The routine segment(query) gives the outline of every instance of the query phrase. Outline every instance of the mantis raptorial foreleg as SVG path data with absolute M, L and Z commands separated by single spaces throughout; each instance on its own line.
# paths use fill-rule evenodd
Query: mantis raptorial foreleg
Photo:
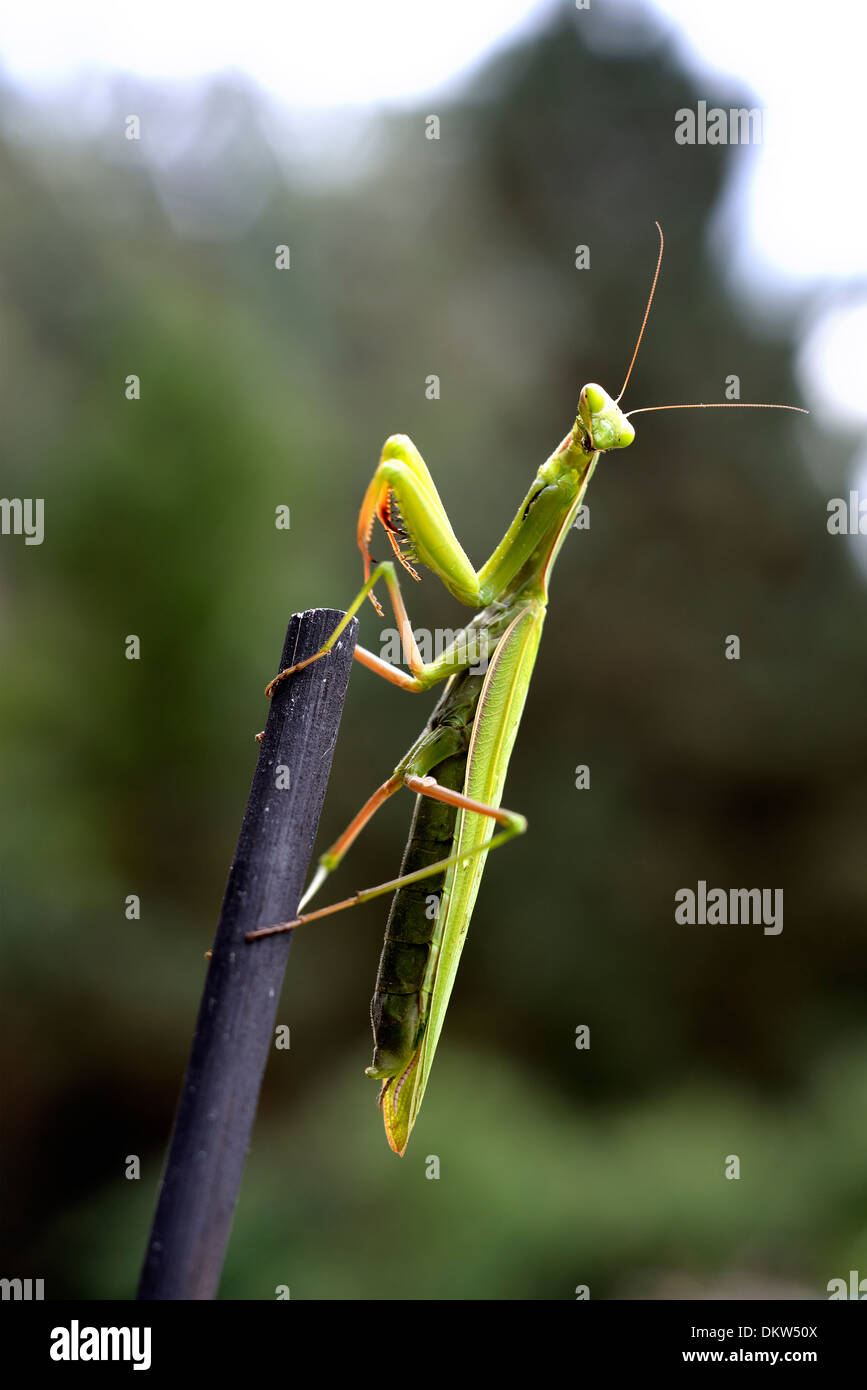
M 289 931 L 300 925 L 334 914 L 443 872 L 451 866 L 460 863 L 468 864 L 475 858 L 505 843 L 526 830 L 528 821 L 519 813 L 488 805 L 441 785 L 432 776 L 420 777 L 410 774 L 399 780 L 393 791 L 402 785 L 417 794 L 440 801 L 459 809 L 488 817 L 505 827 L 500 833 L 467 851 L 452 855 L 416 871 L 356 893 L 349 898 L 307 914 L 302 914 L 292 921 L 275 924 L 247 933 L 248 941 Z M 354 832 L 343 848 L 340 859 L 366 822 L 391 793 L 390 791 L 378 799 L 376 792 L 344 833 L 343 840 L 354 827 Z M 316 883 L 316 877 L 304 897 L 309 900 Z M 387 782 L 379 791 L 384 792 Z
M 364 497 L 357 525 L 357 540 L 364 559 L 365 580 L 369 577 L 373 561 L 368 548 L 375 519 L 379 517 L 398 559 L 415 579 L 419 577 L 410 562 L 417 559 L 439 577 L 447 589 L 464 604 L 476 608 L 480 601 L 479 577 L 456 537 L 429 471 L 419 452 L 407 435 L 392 435 L 385 443 L 378 466 Z M 371 595 L 374 606 L 381 613 L 377 600 Z
M 290 675 L 326 655 L 369 595 L 378 613 L 383 613 L 373 589 L 380 578 L 385 579 L 410 674 L 358 646 L 354 654 L 359 662 L 401 688 L 420 693 L 479 660 L 474 650 L 447 653 L 434 662 L 424 663 L 415 639 L 392 561 L 373 565 L 369 544 L 374 522 L 378 516 L 400 563 L 418 580 L 410 560 L 422 561 L 458 600 L 473 608 L 491 601 L 527 562 L 550 527 L 558 507 L 562 507 L 562 489 L 542 478 L 528 495 L 522 512 L 484 566 L 476 572 L 458 541 L 424 460 L 408 436 L 394 435 L 386 441 L 377 470 L 367 490 L 358 519 L 357 540 L 364 559 L 365 582 L 335 630 L 315 655 L 280 672 L 265 689 L 269 699 L 277 685 Z M 566 436 L 557 453 L 567 449 L 572 437 Z
M 366 580 L 370 574 L 373 561 L 368 548 L 375 519 L 379 517 L 398 559 L 415 579 L 419 578 L 410 561 L 419 561 L 439 577 L 445 588 L 470 608 L 485 605 L 504 590 L 550 530 L 552 521 L 563 506 L 561 468 L 551 463 L 567 453 L 574 441 L 572 432 L 563 439 L 548 464 L 544 465 L 511 527 L 481 569 L 475 570 L 457 539 L 429 471 L 419 451 L 407 435 L 392 435 L 385 443 L 377 470 L 366 492 L 358 520 L 357 540 L 364 559 Z M 370 592 L 375 607 L 381 612 L 376 597 Z
M 380 616 L 383 610 L 373 590 L 380 577 L 385 579 L 411 676 L 364 649 L 357 649 L 356 656 L 363 664 L 403 688 L 416 692 L 425 690 L 452 671 L 431 670 L 440 663 L 426 664 L 422 659 L 403 600 L 393 562 L 382 562 L 374 568 L 368 545 L 377 515 L 382 523 L 398 559 L 415 579 L 419 578 L 409 559 L 420 558 L 462 602 L 475 607 L 479 601 L 479 580 L 454 533 L 429 471 L 417 449 L 406 436 L 396 435 L 386 441 L 377 470 L 365 494 L 358 520 L 357 540 L 364 559 L 364 584 L 331 636 L 313 656 L 279 673 L 265 689 L 269 699 L 275 687 L 290 675 L 326 655 L 368 595 Z M 410 555 L 401 550 L 403 543 L 410 547 Z

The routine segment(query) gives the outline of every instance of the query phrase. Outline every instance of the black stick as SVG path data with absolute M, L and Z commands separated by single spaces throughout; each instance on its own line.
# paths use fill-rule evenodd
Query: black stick
M 355 645 L 357 621 L 353 619 L 330 654 L 289 678 L 275 690 L 223 903 L 138 1291 L 138 1299 L 209 1299 L 216 1295 L 267 1058 L 273 1045 L 275 1019 L 292 932 L 247 944 L 245 932 L 294 916 L 304 884 L 326 787 Z M 288 629 L 280 670 L 315 654 L 344 615 L 322 608 L 293 616 Z M 288 768 L 289 789 L 281 788 Z

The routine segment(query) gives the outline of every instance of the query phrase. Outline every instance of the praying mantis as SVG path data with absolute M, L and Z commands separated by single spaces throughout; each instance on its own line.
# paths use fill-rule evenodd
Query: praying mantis
M 249 942 L 293 928 L 385 894 L 394 893 L 371 1008 L 375 1054 L 366 1074 L 382 1082 L 379 1100 L 389 1146 L 403 1156 L 421 1107 L 488 854 L 527 830 L 526 818 L 501 806 L 501 797 L 540 642 L 552 569 L 581 505 L 601 455 L 630 446 L 636 436 L 629 417 L 656 410 L 704 408 L 756 408 L 806 411 L 794 406 L 733 402 L 647 407 L 624 414 L 619 407 L 633 369 L 650 312 L 662 262 L 664 238 L 658 221 L 659 251 L 647 305 L 623 386 L 615 399 L 595 382 L 582 387 L 574 426 L 538 471 L 502 540 L 480 570 L 474 568 L 458 541 L 424 460 L 407 435 L 390 436 L 364 497 L 356 534 L 364 564 L 364 584 L 333 633 L 315 655 L 279 673 L 267 686 L 266 696 L 300 668 L 326 656 L 368 595 L 380 617 L 383 611 L 373 589 L 383 579 L 397 622 L 408 672 L 359 646 L 353 655 L 361 664 L 403 690 L 421 693 L 446 680 L 444 692 L 415 743 L 321 859 L 294 920 L 248 932 Z M 378 808 L 402 787 L 416 794 L 415 809 L 399 877 L 307 914 L 303 909 L 338 864 Z M 423 662 L 405 607 L 394 560 L 374 564 L 369 547 L 376 519 L 383 525 L 397 562 L 417 581 L 416 562 L 425 565 L 461 603 L 480 610 L 435 661 Z

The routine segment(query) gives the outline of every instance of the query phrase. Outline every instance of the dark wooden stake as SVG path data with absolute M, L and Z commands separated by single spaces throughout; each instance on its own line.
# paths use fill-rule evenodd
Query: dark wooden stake
M 246 931 L 294 916 L 303 889 L 330 770 L 356 640 L 357 621 L 353 619 L 330 654 L 291 677 L 275 691 L 224 898 L 137 1296 L 140 1300 L 209 1299 L 216 1295 L 266 1063 L 274 1041 L 274 1025 L 292 932 L 247 944 Z M 315 654 L 344 614 L 322 608 L 292 616 L 279 670 Z

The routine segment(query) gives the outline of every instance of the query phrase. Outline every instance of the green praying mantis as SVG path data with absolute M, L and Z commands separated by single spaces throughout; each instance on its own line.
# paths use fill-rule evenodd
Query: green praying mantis
M 380 616 L 383 610 L 372 590 L 381 579 L 386 583 L 409 672 L 358 646 L 354 654 L 360 663 L 405 691 L 422 692 L 445 680 L 444 692 L 414 745 L 323 856 L 293 920 L 249 932 L 248 941 L 288 930 L 384 894 L 394 893 L 371 1008 L 375 1054 L 366 1074 L 381 1081 L 380 1102 L 388 1143 L 402 1156 L 421 1107 L 488 854 L 527 829 L 525 817 L 500 806 L 505 780 L 539 647 L 553 566 L 577 515 L 601 455 L 629 446 L 636 436 L 629 417 L 657 409 L 752 408 L 802 410 L 798 407 L 734 402 L 648 407 L 625 414 L 619 408 L 644 334 L 662 262 L 664 239 L 658 222 L 659 254 L 641 327 L 621 391 L 614 400 L 597 383 L 583 386 L 573 427 L 538 471 L 503 539 L 480 570 L 473 567 L 455 535 L 426 464 L 408 436 L 391 435 L 365 495 L 356 535 L 364 562 L 364 584 L 335 631 L 313 657 L 279 673 L 266 688 L 267 695 L 301 667 L 326 656 L 368 595 Z M 403 786 L 416 794 L 415 809 L 399 877 L 317 911 L 302 912 L 378 808 Z M 416 580 L 415 562 L 427 566 L 464 605 L 481 610 L 436 660 L 424 663 L 408 619 L 393 560 L 375 564 L 368 549 L 377 517 L 386 532 L 398 563 Z

